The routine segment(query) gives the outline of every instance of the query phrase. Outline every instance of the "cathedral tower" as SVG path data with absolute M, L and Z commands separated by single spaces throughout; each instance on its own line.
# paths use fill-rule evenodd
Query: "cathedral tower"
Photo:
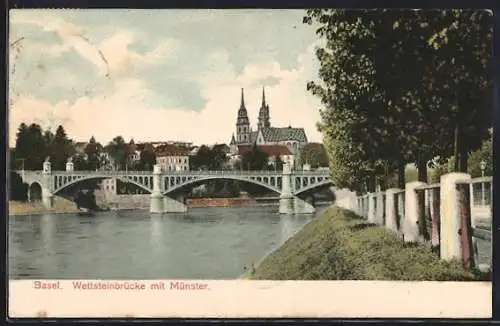
M 242 87 L 241 94 L 241 102 L 240 107 L 238 111 L 238 115 L 236 125 L 236 140 L 238 144 L 243 144 L 250 143 L 250 125 L 244 100 L 244 92 Z
M 262 100 L 261 107 L 259 111 L 258 122 L 258 129 L 267 128 L 271 127 L 270 126 L 269 107 L 266 103 L 265 98 L 265 91 L 263 87 L 262 94 Z

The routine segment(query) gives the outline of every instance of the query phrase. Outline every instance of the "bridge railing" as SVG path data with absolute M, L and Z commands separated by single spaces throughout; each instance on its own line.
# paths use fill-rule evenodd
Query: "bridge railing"
M 267 170 L 255 171 L 229 170 L 205 170 L 201 171 L 197 170 L 189 170 L 187 171 L 163 171 L 161 175 L 172 175 L 189 176 L 206 175 L 227 175 L 250 176 L 282 176 L 282 171 Z M 121 170 L 119 171 L 115 170 L 111 171 L 106 170 L 90 171 L 65 171 L 53 170 L 51 174 L 64 175 L 79 175 L 86 174 L 111 176 L 136 175 L 152 175 L 153 171 L 125 171 Z M 319 176 L 328 177 L 330 173 L 319 171 L 293 171 L 292 174 L 299 176 Z M 37 174 L 42 174 L 42 171 L 24 171 Z
M 491 229 L 492 211 L 491 206 L 493 194 L 492 177 L 483 177 L 466 180 L 454 181 L 455 188 L 445 188 L 450 189 L 449 193 L 442 193 L 441 188 L 444 185 L 440 183 L 411 186 L 412 183 L 407 184 L 405 190 L 393 189 L 366 194 L 357 197 L 356 204 L 356 212 L 373 223 L 385 226 L 403 237 L 407 241 L 415 241 L 422 242 L 430 248 L 443 254 L 440 248 L 443 242 L 451 242 L 456 241 L 456 232 L 460 233 L 460 242 L 457 244 L 460 258 L 466 267 L 477 266 L 483 269 L 490 268 L 491 264 Z M 441 232 L 441 228 L 453 229 L 453 225 L 448 223 L 457 223 L 459 229 L 449 232 Z M 441 215 L 443 211 L 447 214 L 445 220 Z M 447 233 L 451 237 L 455 239 L 446 239 Z M 443 226 L 443 222 L 448 224 Z M 445 238 L 441 238 L 442 234 Z

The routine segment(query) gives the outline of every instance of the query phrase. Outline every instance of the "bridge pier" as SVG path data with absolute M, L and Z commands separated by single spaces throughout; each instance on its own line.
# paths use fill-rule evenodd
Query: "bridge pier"
M 164 197 L 161 190 L 161 167 L 158 165 L 154 165 L 153 172 L 153 190 L 151 195 L 150 208 L 150 212 L 160 214 L 164 212 Z
M 283 163 L 282 187 L 280 196 L 279 209 L 279 214 L 292 214 L 295 212 L 295 208 L 294 197 L 292 192 L 291 169 L 289 163 Z
M 42 202 L 43 206 L 47 209 L 52 209 L 53 205 L 52 182 L 51 164 L 50 163 L 47 158 L 47 160 L 43 163 L 42 180 Z
M 183 213 L 187 212 L 187 206 L 185 202 L 185 197 L 183 196 L 179 196 L 173 197 L 165 196 L 163 202 L 164 208 L 164 212 L 167 213 Z

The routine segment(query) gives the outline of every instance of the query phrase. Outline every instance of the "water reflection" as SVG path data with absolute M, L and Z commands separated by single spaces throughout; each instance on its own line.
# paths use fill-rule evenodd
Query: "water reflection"
M 257 207 L 253 208 L 198 208 L 179 214 L 151 215 L 148 211 L 107 212 L 91 217 L 84 217 L 71 214 L 60 214 L 9 218 L 9 272 L 11 278 L 87 278 L 116 279 L 201 278 L 228 279 L 237 277 L 244 272 L 244 267 L 257 262 L 265 255 L 273 250 L 301 228 L 312 217 L 305 215 L 280 215 L 277 207 Z

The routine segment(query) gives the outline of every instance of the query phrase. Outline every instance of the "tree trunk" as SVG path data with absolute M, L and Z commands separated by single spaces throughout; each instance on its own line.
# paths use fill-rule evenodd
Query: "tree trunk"
M 405 165 L 406 164 L 402 163 L 397 164 L 399 165 L 397 171 L 398 169 L 398 177 L 397 175 L 398 188 L 403 189 L 405 188 Z
M 460 142 L 459 141 L 459 127 L 458 122 L 455 126 L 454 135 L 454 161 L 453 172 L 455 172 L 459 171 L 459 164 L 460 160 L 459 149 Z
M 428 181 L 427 166 L 427 162 L 423 161 L 418 161 L 417 164 L 418 175 L 418 179 L 416 180 L 427 183 Z

